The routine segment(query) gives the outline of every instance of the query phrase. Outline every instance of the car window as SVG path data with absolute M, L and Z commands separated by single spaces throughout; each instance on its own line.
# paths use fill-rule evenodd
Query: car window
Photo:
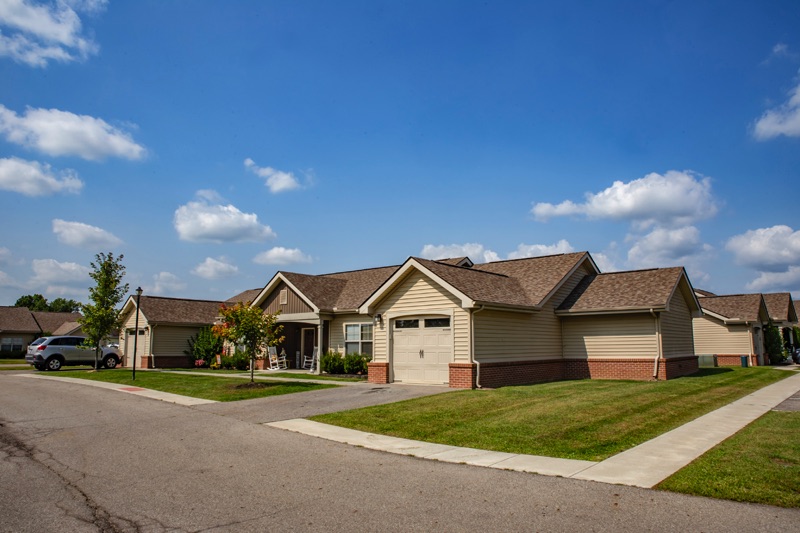
M 77 346 L 81 344 L 83 340 L 83 338 L 77 337 L 71 337 L 67 339 L 66 340 L 66 344 L 70 346 Z
M 30 343 L 31 346 L 37 346 L 47 339 L 45 338 L 39 338 Z
M 61 338 L 53 338 L 55 339 L 51 339 L 47 346 L 61 346 L 65 345 L 65 339 Z

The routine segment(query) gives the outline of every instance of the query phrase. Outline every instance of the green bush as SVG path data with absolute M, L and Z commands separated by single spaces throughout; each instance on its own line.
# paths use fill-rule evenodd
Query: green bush
M 213 333 L 211 327 L 206 326 L 199 330 L 196 335 L 191 336 L 187 341 L 189 349 L 184 351 L 193 366 L 197 360 L 204 360 L 207 366 L 216 361 L 216 355 L 222 352 L 223 348 L 223 340 Z
M 367 363 L 371 360 L 371 356 L 360 353 L 350 353 L 345 355 L 344 360 L 344 373 L 349 374 L 367 374 Z
M 320 360 L 321 370 L 324 372 L 331 374 L 340 374 L 344 373 L 344 360 L 338 352 L 329 351 L 323 355 Z
M 765 347 L 771 364 L 775 365 L 781 362 L 785 359 L 786 354 L 784 353 L 783 342 L 779 329 L 771 323 L 765 328 Z
M 233 369 L 243 371 L 245 371 L 249 369 L 250 360 L 246 353 L 237 350 L 232 356 L 223 355 L 221 358 L 220 368 L 229 370 Z
M 23 359 L 26 354 L 26 350 L 19 350 L 21 351 L 13 350 L 4 350 L 0 352 L 0 359 Z

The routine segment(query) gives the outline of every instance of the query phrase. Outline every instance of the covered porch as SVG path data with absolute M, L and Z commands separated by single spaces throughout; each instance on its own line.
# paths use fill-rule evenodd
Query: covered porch
M 312 356 L 314 347 L 319 347 L 318 356 L 325 353 L 329 349 L 330 341 L 330 321 L 317 316 L 300 316 L 298 314 L 279 315 L 277 322 L 283 326 L 282 336 L 284 336 L 284 341 L 277 346 L 278 353 L 285 351 L 289 368 L 296 369 L 301 368 L 304 356 Z

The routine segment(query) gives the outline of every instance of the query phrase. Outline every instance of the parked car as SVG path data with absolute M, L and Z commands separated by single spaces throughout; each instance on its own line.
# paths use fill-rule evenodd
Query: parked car
M 75 336 L 49 336 L 37 339 L 29 345 L 25 359 L 27 363 L 32 365 L 38 370 L 49 370 L 58 371 L 62 366 L 83 365 L 95 365 L 95 352 L 93 347 L 85 345 L 85 337 Z M 116 367 L 120 362 L 121 358 L 117 349 L 106 346 L 102 348 L 102 355 L 99 360 L 103 367 L 111 369 Z

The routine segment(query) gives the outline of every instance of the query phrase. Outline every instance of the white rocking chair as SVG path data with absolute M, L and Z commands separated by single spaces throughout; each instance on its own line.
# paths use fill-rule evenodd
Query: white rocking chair
M 303 369 L 309 370 L 309 372 L 315 371 L 318 357 L 318 348 L 314 346 L 311 356 L 304 355 L 303 358 L 302 370 Z
M 286 358 L 285 353 L 280 356 L 278 356 L 276 347 L 268 347 L 268 356 L 269 366 L 268 370 L 280 370 L 288 368 L 288 363 Z

